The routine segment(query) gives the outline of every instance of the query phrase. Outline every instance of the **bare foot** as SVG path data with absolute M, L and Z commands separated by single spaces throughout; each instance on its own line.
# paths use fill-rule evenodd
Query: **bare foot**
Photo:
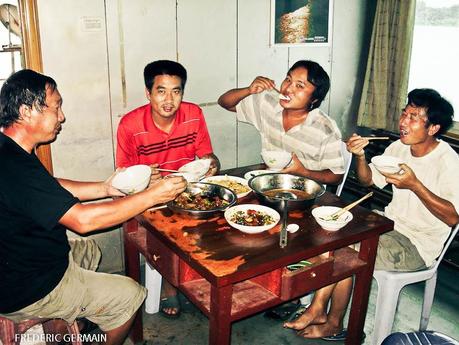
M 342 330 L 342 327 L 333 325 L 327 322 L 326 323 L 320 324 L 311 325 L 299 331 L 298 330 L 298 335 L 303 337 L 306 338 L 320 338 L 334 335 L 338 333 Z
M 179 299 L 177 293 L 177 289 L 165 280 L 163 280 L 160 306 L 160 310 L 165 316 L 175 318 L 180 314 L 180 304 Z
M 284 323 L 283 327 L 292 329 L 297 330 L 301 330 L 311 325 L 322 324 L 327 321 L 327 317 L 326 313 L 322 311 L 317 312 L 311 309 L 313 308 L 309 308 L 295 320 L 291 322 Z
M 178 317 L 180 313 L 180 304 L 179 299 L 177 295 L 173 295 L 175 296 L 172 296 L 161 298 L 160 305 L 160 311 L 164 316 L 172 318 Z

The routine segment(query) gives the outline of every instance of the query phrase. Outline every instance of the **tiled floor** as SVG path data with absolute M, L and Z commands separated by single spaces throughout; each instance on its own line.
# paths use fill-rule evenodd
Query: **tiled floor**
M 190 303 L 183 299 L 184 304 L 182 313 L 178 319 L 173 320 L 167 319 L 158 314 L 150 315 L 144 313 L 144 336 L 148 345 L 165 345 L 170 344 L 199 345 L 208 343 L 208 319 Z M 449 335 L 459 340 L 459 285 L 457 281 L 459 271 L 442 264 L 439 270 L 438 281 L 432 313 L 428 329 L 435 330 Z M 298 337 L 295 332 L 282 328 L 282 322 L 265 318 L 261 313 L 233 324 L 231 345 L 264 344 L 282 345 L 287 344 L 325 344 L 330 342 L 318 340 L 305 340 Z M 419 283 L 407 287 L 402 291 L 393 331 L 412 331 L 417 329 L 420 317 L 423 289 L 423 283 Z M 373 282 L 365 326 L 366 339 L 363 344 L 371 344 L 371 337 L 373 329 L 374 307 L 377 291 L 376 281 Z

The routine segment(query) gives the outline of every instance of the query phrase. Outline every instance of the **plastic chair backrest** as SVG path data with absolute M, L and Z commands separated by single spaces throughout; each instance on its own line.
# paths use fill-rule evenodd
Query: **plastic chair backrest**
M 336 190 L 336 195 L 339 196 L 341 195 L 346 179 L 349 172 L 352 160 L 352 153 L 349 152 L 346 147 L 346 143 L 345 142 L 341 142 L 341 152 L 343 156 L 344 160 L 344 166 L 345 170 L 342 182 L 339 184 Z
M 445 243 L 443 249 L 441 253 L 437 259 L 435 263 L 432 267 L 433 268 L 436 270 L 438 267 L 438 266 L 442 260 L 447 250 L 451 243 L 454 239 L 459 229 L 459 224 L 456 224 L 454 228 L 452 230 L 447 241 Z

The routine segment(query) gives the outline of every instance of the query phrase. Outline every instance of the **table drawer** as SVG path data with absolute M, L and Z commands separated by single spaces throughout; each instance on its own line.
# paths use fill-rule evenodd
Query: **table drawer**
M 146 240 L 147 246 L 147 256 L 146 258 L 151 265 L 168 281 L 173 285 L 176 286 L 178 285 L 179 269 L 179 260 L 178 256 L 169 249 L 151 232 L 147 230 L 147 236 Z
M 329 277 L 332 273 L 333 269 L 334 257 L 327 254 L 321 255 L 308 259 L 311 265 L 302 267 L 302 268 L 292 271 L 285 267 L 282 272 L 281 287 L 281 294 L 280 298 L 283 300 L 289 300 L 304 295 L 304 286 L 306 285 L 311 286 L 311 290 L 321 286 L 322 283 L 328 281 Z

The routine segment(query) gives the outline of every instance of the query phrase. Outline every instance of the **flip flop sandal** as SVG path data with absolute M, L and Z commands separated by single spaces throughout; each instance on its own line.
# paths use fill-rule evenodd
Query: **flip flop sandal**
M 323 340 L 330 341 L 345 341 L 348 334 L 348 332 L 346 328 L 343 329 L 343 330 L 338 333 L 331 336 L 324 337 L 320 338 Z M 366 338 L 366 334 L 364 332 L 362 335 L 362 341 Z
M 276 307 L 269 310 L 264 313 L 264 317 L 270 318 L 272 319 L 286 321 L 290 316 L 293 313 L 297 310 L 300 305 L 300 303 L 289 302 Z
M 172 319 L 175 319 L 179 317 L 181 312 L 181 308 L 178 296 L 176 296 L 178 295 L 161 298 L 159 311 L 164 317 Z M 165 309 L 175 309 L 178 311 L 174 314 L 165 312 Z
M 293 271 L 302 268 L 306 266 L 311 266 L 313 265 L 310 261 L 304 260 L 301 261 L 287 266 L 287 268 L 288 270 Z
M 286 321 L 291 322 L 297 319 L 309 308 L 310 304 L 305 305 L 301 304 L 299 304 L 298 308 L 288 317 Z

